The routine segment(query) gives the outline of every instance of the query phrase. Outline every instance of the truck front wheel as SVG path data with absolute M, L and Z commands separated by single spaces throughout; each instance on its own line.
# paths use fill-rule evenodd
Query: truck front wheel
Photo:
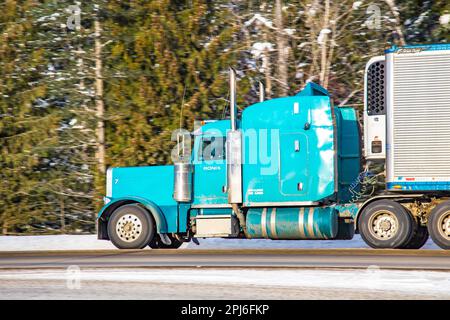
M 412 215 L 400 204 L 390 200 L 379 200 L 370 204 L 362 211 L 358 221 L 358 228 L 362 238 L 368 245 L 374 248 L 400 248 L 411 241 L 414 231 L 414 223 Z
M 137 204 L 129 204 L 120 207 L 113 212 L 108 222 L 108 234 L 111 241 L 118 249 L 141 249 L 147 246 L 153 238 L 155 233 L 154 223 L 152 218 L 146 210 Z
M 450 201 L 446 201 L 438 205 L 432 210 L 430 215 L 428 219 L 428 230 L 433 242 L 443 249 L 450 249 Z

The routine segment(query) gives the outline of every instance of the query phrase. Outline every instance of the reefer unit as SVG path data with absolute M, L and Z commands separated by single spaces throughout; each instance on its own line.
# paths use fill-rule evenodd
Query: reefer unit
M 385 76 L 386 72 L 385 63 L 385 56 L 380 56 L 370 59 L 365 68 L 364 82 L 365 86 L 364 101 L 364 155 L 367 160 L 372 160 L 385 159 L 386 155 L 386 112 L 385 89 Z
M 386 51 L 386 98 L 387 120 L 387 140 L 386 149 L 387 189 L 392 190 L 409 190 L 413 191 L 450 190 L 450 45 L 433 45 L 394 47 Z

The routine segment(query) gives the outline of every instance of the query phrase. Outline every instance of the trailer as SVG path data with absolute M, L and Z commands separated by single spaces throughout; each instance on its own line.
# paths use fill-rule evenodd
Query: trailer
M 444 249 L 450 249 L 450 123 L 447 119 L 450 114 L 450 44 L 395 47 L 386 50 L 385 55 L 370 59 L 365 70 L 363 130 L 356 109 L 335 106 L 327 90 L 314 83 L 308 83 L 297 95 L 261 101 L 243 109 L 239 117 L 236 102 L 236 78 L 234 70 L 230 68 L 230 119 L 207 121 L 192 133 L 180 132 L 173 165 L 108 168 L 105 204 L 98 214 L 98 238 L 111 241 L 119 249 L 155 248 L 178 248 L 184 242 L 213 237 L 229 238 L 306 239 L 352 239 L 357 232 L 372 248 L 415 249 L 421 248 L 430 236 L 437 245 Z M 385 166 L 385 189 L 373 196 L 360 198 L 361 176 L 367 174 L 367 163 L 379 163 Z

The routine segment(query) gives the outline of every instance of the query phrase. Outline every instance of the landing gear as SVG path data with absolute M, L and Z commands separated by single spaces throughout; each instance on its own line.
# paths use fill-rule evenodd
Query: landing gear
M 428 219 L 428 231 L 432 239 L 437 245 L 443 249 L 450 249 L 450 201 L 446 201 L 438 205 L 432 210 Z
M 368 245 L 374 248 L 401 248 L 410 243 L 414 233 L 414 219 L 410 213 L 400 204 L 390 200 L 378 200 L 368 205 L 363 211 L 358 221 L 358 228 L 362 238 Z
M 155 232 L 154 224 L 153 220 L 145 209 L 136 204 L 129 204 L 120 207 L 113 212 L 108 222 L 108 234 L 110 239 L 115 246 L 120 249 L 142 249 L 153 239 Z
M 173 236 L 171 235 L 167 235 L 169 238 L 171 242 L 171 244 L 169 245 L 163 243 L 160 237 L 160 235 L 156 235 L 153 239 L 149 244 L 149 248 L 150 247 L 153 249 L 177 249 L 181 246 L 183 242 L 177 239 Z

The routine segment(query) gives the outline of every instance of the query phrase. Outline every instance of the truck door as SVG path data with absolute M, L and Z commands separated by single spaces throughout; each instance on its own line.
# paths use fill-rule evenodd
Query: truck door
M 308 154 L 308 138 L 306 134 L 302 132 L 295 133 L 289 133 L 281 134 L 280 139 L 280 191 L 284 196 L 293 197 L 297 197 L 307 195 L 309 188 L 309 178 L 310 174 L 309 170 L 310 166 Z
M 219 206 L 228 204 L 228 198 L 226 190 L 226 170 L 225 147 L 225 137 L 216 135 L 203 135 L 205 134 L 196 137 L 194 149 L 195 154 L 194 169 L 194 200 L 193 205 Z

